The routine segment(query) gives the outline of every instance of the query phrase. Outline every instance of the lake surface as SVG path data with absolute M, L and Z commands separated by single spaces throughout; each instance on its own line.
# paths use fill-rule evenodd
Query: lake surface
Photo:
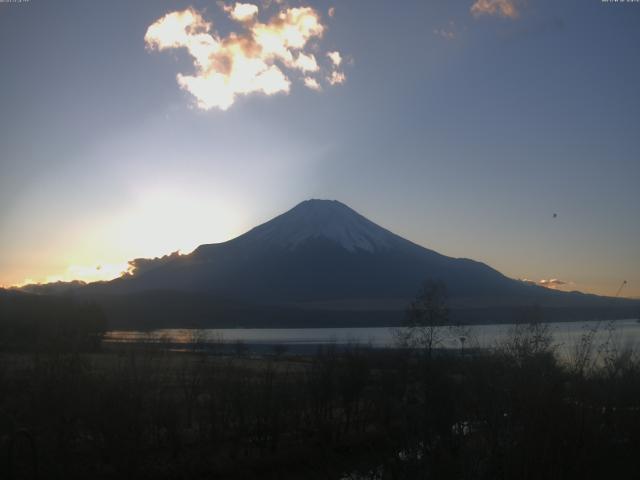
M 396 346 L 397 329 L 384 327 L 371 328 L 340 328 L 254 329 L 235 328 L 231 329 L 162 329 L 150 331 L 111 331 L 107 333 L 105 341 L 118 343 L 163 342 L 176 345 L 201 344 L 218 345 L 242 343 L 249 345 L 266 347 L 280 345 L 291 349 L 333 344 L 340 346 L 355 344 L 384 348 Z M 569 353 L 590 329 L 597 329 L 594 345 L 598 346 L 607 341 L 616 348 L 636 347 L 640 345 L 640 322 L 634 319 L 609 322 L 561 322 L 548 324 L 555 345 L 559 352 Z M 464 348 L 492 348 L 507 340 L 517 327 L 513 324 L 464 326 L 460 329 L 439 328 L 437 334 L 442 340 L 438 348 L 460 349 L 462 345 L 461 337 L 464 337 Z

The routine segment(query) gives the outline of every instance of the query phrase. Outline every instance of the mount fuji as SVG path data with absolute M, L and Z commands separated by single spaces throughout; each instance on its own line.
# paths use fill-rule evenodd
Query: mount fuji
M 152 260 L 142 259 L 132 261 L 133 274 L 98 287 L 117 293 L 156 290 L 202 291 L 236 300 L 256 300 L 269 303 L 312 302 L 359 298 L 407 300 L 413 296 L 425 279 L 436 279 L 444 282 L 452 296 L 514 293 L 531 287 L 511 280 L 484 264 L 466 259 L 449 258 L 410 242 L 375 224 L 340 202 L 325 200 L 308 200 L 279 216 L 228 242 L 202 245 L 188 255 L 174 255 Z
M 377 225 L 338 201 L 308 200 L 279 216 L 228 242 L 201 245 L 188 255 L 174 254 L 155 259 L 139 259 L 132 261 L 132 273 L 112 281 L 90 284 L 75 291 L 79 295 L 91 297 L 104 305 L 111 320 L 117 324 L 164 326 L 274 326 L 369 325 L 392 324 L 401 321 L 403 310 L 425 280 L 432 279 L 446 284 L 453 315 L 458 321 L 513 321 L 519 310 L 536 305 L 544 308 L 549 319 L 576 319 L 599 314 L 612 306 L 629 308 L 637 303 L 584 294 L 559 292 L 509 278 L 485 264 L 465 258 L 448 257 L 413 243 Z

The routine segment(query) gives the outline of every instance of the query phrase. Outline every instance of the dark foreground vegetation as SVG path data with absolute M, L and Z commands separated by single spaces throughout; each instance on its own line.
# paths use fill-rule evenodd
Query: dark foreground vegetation
M 631 349 L 617 349 L 609 337 L 596 345 L 596 328 L 586 332 L 576 349 L 560 358 L 546 325 L 538 322 L 536 312 L 513 331 L 509 339 L 489 352 L 470 349 L 446 352 L 439 349 L 442 324 L 448 324 L 448 310 L 442 285 L 427 285 L 408 310 L 406 329 L 398 332 L 399 348 L 379 350 L 358 346 L 320 348 L 313 355 L 287 355 L 287 348 L 275 346 L 271 352 L 254 357 L 245 345 L 199 345 L 197 335 L 186 351 L 175 351 L 161 341 L 131 345 L 102 343 L 105 319 L 98 307 L 70 300 L 9 294 L 0 301 L 0 479 L 196 479 L 203 478 L 318 479 L 575 479 L 640 478 L 640 357 Z M 460 327 L 450 327 L 463 340 L 465 333 Z
M 17 292 L 10 292 L 0 289 L 0 351 L 39 352 L 56 350 L 63 352 L 94 351 L 99 347 L 107 327 L 107 322 L 104 313 L 96 304 L 76 301 L 70 298 L 34 295 Z
M 355 346 L 340 350 L 328 346 L 307 357 L 288 357 L 284 348 L 274 348 L 273 354 L 252 359 L 239 347 L 237 355 L 169 351 L 161 345 L 112 346 L 90 353 L 56 349 L 26 353 L 4 352 L 0 356 L 0 477 L 4 479 L 218 478 L 303 479 L 567 479 L 640 478 L 640 362 L 631 352 L 595 348 L 588 333 L 570 362 L 559 363 L 543 326 L 535 325 L 515 331 L 511 339 L 491 352 L 443 353 L 435 349 L 374 350 Z

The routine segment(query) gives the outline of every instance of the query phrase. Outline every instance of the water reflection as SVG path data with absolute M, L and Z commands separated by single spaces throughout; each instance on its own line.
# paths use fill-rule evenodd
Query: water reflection
M 241 342 L 248 345 L 293 347 L 297 346 L 342 345 L 356 344 L 380 348 L 393 347 L 397 345 L 397 329 L 382 327 L 370 328 L 311 328 L 289 329 L 162 329 L 150 331 L 129 331 L 121 330 L 108 332 L 105 338 L 106 342 L 131 343 L 164 343 L 176 345 L 190 345 L 197 344 L 211 346 Z M 562 322 L 549 324 L 549 330 L 552 336 L 552 343 L 559 355 L 564 356 L 571 354 L 583 339 L 586 334 L 593 333 L 593 344 L 598 345 L 608 342 L 610 346 L 622 349 L 640 344 L 640 323 L 634 319 L 609 322 Z M 459 330 L 442 327 L 439 337 L 443 339 L 438 348 L 468 350 L 493 348 L 509 339 L 517 326 L 513 324 L 466 326 L 462 335 Z

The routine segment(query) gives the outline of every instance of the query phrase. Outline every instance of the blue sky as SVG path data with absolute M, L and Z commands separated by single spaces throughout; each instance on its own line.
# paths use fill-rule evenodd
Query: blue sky
M 34 0 L 0 6 L 0 284 L 107 276 L 135 257 L 154 256 L 231 238 L 308 198 L 336 198 L 399 235 L 442 253 L 482 260 L 513 278 L 566 281 L 562 287 L 612 295 L 626 279 L 625 295 L 640 296 L 640 68 L 637 51 L 640 35 L 640 3 L 515 0 L 383 2 L 359 1 L 260 3 L 256 21 L 264 22 L 289 8 L 312 7 L 324 31 L 309 44 L 322 69 L 317 75 L 322 92 L 305 87 L 302 73 L 273 61 L 290 81 L 289 92 L 237 94 L 228 109 L 198 107 L 197 97 L 178 85 L 176 75 L 195 75 L 197 68 L 185 48 L 153 48 L 144 40 L 149 27 L 169 14 L 192 8 L 221 39 L 247 30 L 215 1 L 172 2 L 155 0 L 95 2 Z M 332 68 L 325 53 L 339 50 L 346 81 L 332 86 L 325 80 Z M 471 12 L 475 2 L 486 10 Z

